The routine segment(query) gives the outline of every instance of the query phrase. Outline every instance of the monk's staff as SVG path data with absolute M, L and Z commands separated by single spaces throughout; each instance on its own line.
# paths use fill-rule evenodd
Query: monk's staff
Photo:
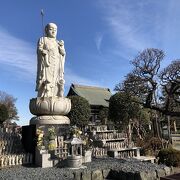
M 41 17 L 42 23 L 42 30 L 43 42 L 43 46 L 45 45 L 45 37 L 44 24 L 44 11 L 45 10 L 41 9 L 41 15 L 42 19 Z M 45 88 L 46 92 L 44 93 L 48 92 L 47 82 L 47 78 L 46 65 L 45 60 L 46 62 L 46 56 L 45 58 L 46 54 L 43 58 L 44 62 L 42 63 L 44 63 L 44 67 L 42 67 L 46 69 L 44 69 L 46 81 L 45 84 Z M 43 47 L 41 47 L 43 48 L 45 47 Z

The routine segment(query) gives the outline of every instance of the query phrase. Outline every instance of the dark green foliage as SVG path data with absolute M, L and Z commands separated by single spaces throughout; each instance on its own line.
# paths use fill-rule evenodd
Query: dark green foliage
M 3 104 L 0 104 L 0 124 L 1 124 L 6 120 L 7 120 L 9 116 L 8 115 L 8 111 L 7 107 Z
M 118 124 L 122 126 L 121 127 L 127 126 L 127 123 L 128 125 L 130 119 L 136 118 L 138 115 L 139 110 L 140 112 L 140 105 L 137 103 L 135 103 L 136 99 L 127 93 L 123 92 L 119 92 L 111 96 L 109 103 L 109 119 Z
M 69 96 L 68 98 L 72 99 L 71 100 L 71 110 L 69 114 L 68 115 L 69 119 L 70 118 L 71 125 L 75 125 L 79 127 L 83 127 L 83 126 L 88 124 L 90 116 L 90 105 L 86 99 L 82 97 L 76 96 Z
M 0 91 L 0 104 L 3 104 L 6 108 L 8 112 L 8 117 L 4 120 L 10 120 L 8 121 L 15 120 L 19 120 L 19 118 L 17 114 L 18 114 L 17 109 L 15 105 L 16 99 L 12 96 L 6 93 L 7 92 Z
M 159 159 L 159 163 L 166 164 L 164 165 L 171 166 L 176 166 L 174 167 L 180 166 L 180 151 L 170 148 L 166 148 L 168 149 L 164 149 L 160 150 L 158 155 Z

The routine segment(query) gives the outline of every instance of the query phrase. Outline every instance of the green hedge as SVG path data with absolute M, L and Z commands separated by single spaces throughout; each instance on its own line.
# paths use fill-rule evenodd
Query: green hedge
M 159 160 L 158 162 L 164 164 L 168 166 L 173 166 L 175 167 L 180 166 L 180 151 L 176 150 L 172 148 L 166 148 L 168 149 L 164 149 L 160 150 L 158 154 Z

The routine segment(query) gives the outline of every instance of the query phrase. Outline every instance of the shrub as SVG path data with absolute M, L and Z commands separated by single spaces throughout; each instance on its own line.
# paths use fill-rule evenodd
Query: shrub
M 83 127 L 88 124 L 90 116 L 90 111 L 91 111 L 89 102 L 84 98 L 83 97 L 75 96 L 69 96 L 68 98 L 72 99 L 71 100 L 71 110 L 68 115 L 68 116 L 70 119 L 71 125 L 75 125 L 79 127 Z
M 150 147 L 153 151 L 160 150 L 162 147 L 162 143 L 161 139 L 160 139 L 156 137 L 152 137 L 149 142 L 149 149 Z
M 150 155 L 157 156 L 160 150 L 164 148 L 167 148 L 168 144 L 168 142 L 166 140 L 157 138 L 158 137 L 151 137 L 147 136 L 146 138 L 142 140 L 140 139 L 137 140 L 136 145 L 137 146 L 142 147 L 141 152 L 144 155 Z
M 141 109 L 140 105 L 137 103 L 134 102 L 138 101 L 134 96 L 133 98 L 130 94 L 123 92 L 119 92 L 113 95 L 112 95 L 109 101 L 109 119 L 113 121 L 121 130 L 125 129 L 128 124 L 130 119 L 134 119 L 137 118 L 138 114 L 138 113 Z
M 8 119 L 9 116 L 7 107 L 3 104 L 0 104 L 0 124 L 1 124 L 7 119 Z
M 167 149 L 163 149 L 159 151 L 158 156 L 159 158 L 158 163 L 160 163 L 164 164 L 168 166 L 176 166 L 174 167 L 180 166 L 180 151 L 176 150 L 172 148 L 165 148 Z

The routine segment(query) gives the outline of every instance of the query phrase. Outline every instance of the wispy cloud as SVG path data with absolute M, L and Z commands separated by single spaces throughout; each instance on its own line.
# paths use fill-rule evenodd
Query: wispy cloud
M 15 37 L 9 33 L 4 29 L 0 26 L 0 37 L 1 41 L 0 46 L 0 64 L 7 66 L 7 72 L 10 66 L 12 71 L 13 68 L 13 72 L 10 72 L 12 75 L 22 79 L 29 80 L 35 80 L 36 76 L 36 65 L 37 67 L 36 58 L 36 50 L 35 52 L 36 47 L 32 47 L 34 46 L 32 44 L 22 40 Z M 65 69 L 66 73 L 65 78 L 66 82 L 66 86 L 68 86 L 72 83 L 86 84 L 93 85 L 98 85 L 98 83 L 82 77 L 78 75 L 69 68 L 67 66 Z
M 95 38 L 95 42 L 97 50 L 100 52 L 102 51 L 99 49 L 101 49 L 101 45 L 103 38 L 103 33 L 97 33 Z
M 176 1 L 167 0 L 165 4 L 163 0 L 155 1 L 157 0 L 149 0 L 143 1 L 145 0 L 133 1 L 129 0 L 123 1 L 124 0 L 114 1 L 109 0 L 103 1 L 105 0 L 99 0 L 99 6 L 103 13 L 103 19 L 106 23 L 110 33 L 114 38 L 117 44 L 114 48 L 112 52 L 119 52 L 115 50 L 119 48 L 120 56 L 127 57 L 134 52 L 136 53 L 143 50 L 143 49 L 151 47 L 158 48 L 164 47 L 165 41 L 165 39 L 168 40 L 172 37 L 167 34 L 171 33 L 174 37 L 173 33 L 178 32 L 173 28 L 176 26 L 176 22 L 174 21 L 175 17 L 174 15 L 176 14 L 176 19 L 179 19 L 180 15 L 179 10 L 180 3 Z
M 33 67 L 36 67 L 36 59 L 34 53 L 34 49 L 33 49 L 31 44 L 15 37 L 13 36 L 4 29 L 1 26 L 0 29 L 0 37 L 1 41 L 0 46 L 0 64 L 8 66 L 13 67 L 14 71 L 16 71 L 12 74 L 19 76 L 18 75 L 26 74 L 30 77 L 35 74 L 36 69 Z

